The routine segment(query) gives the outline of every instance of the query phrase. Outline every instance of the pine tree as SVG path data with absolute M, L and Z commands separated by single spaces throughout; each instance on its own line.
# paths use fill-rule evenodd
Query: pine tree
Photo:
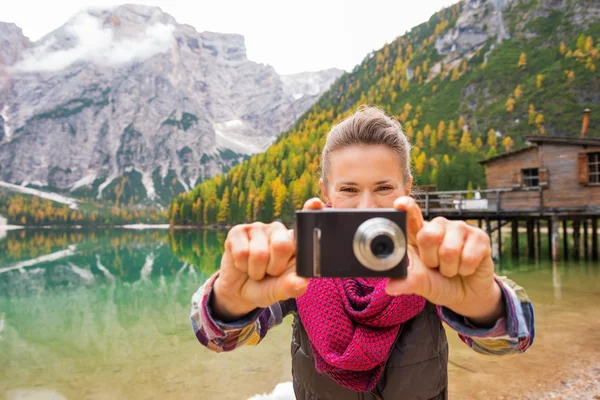
M 493 148 L 495 149 L 497 145 L 497 138 L 494 129 L 490 129 L 488 132 L 487 139 L 487 143 L 488 147 Z
M 527 66 L 527 58 L 525 53 L 523 51 L 520 55 L 518 62 L 518 68 L 523 69 Z
M 542 84 L 544 77 L 544 75 L 540 74 L 539 73 L 536 77 L 536 86 L 538 89 L 542 88 Z
M 217 223 L 228 223 L 231 217 L 230 212 L 229 189 L 227 186 L 219 205 L 219 209 L 217 217 Z
M 440 142 L 444 139 L 443 138 L 445 131 L 445 122 L 442 120 L 441 120 L 438 125 L 437 130 L 437 141 Z
M 513 112 L 514 110 L 514 106 L 516 102 L 514 98 L 510 97 L 509 97 L 506 102 L 505 104 L 506 106 L 506 111 L 509 112 Z
M 529 104 L 528 115 L 528 124 L 531 125 L 535 123 L 536 114 L 534 105 L 533 104 Z
M 514 142 L 512 138 L 509 136 L 507 136 L 503 139 L 502 144 L 506 151 L 510 151 L 513 147 L 514 146 Z
M 466 153 L 472 153 L 476 152 L 476 149 L 472 142 L 470 133 L 469 133 L 468 129 L 464 129 L 461 138 L 459 148 L 460 151 Z
M 521 85 L 517 85 L 517 86 L 514 91 L 514 97 L 517 99 L 521 96 L 523 92 L 521 88 Z
M 447 134 L 447 138 L 448 144 L 452 147 L 456 148 L 458 144 L 457 142 L 456 135 L 456 129 L 455 125 L 454 120 L 451 120 L 450 123 Z

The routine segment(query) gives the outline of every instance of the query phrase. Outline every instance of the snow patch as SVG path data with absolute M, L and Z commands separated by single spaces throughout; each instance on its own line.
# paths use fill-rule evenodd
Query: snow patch
M 128 224 L 126 225 L 122 225 L 121 228 L 128 229 L 138 230 L 153 229 L 169 229 L 171 225 L 167 224 Z
M 115 179 L 116 179 L 118 175 L 116 174 L 114 174 L 110 176 L 99 186 L 98 191 L 97 199 L 101 199 L 102 195 L 102 191 Z
M 9 129 L 8 123 L 9 119 L 8 114 L 8 106 L 6 103 L 1 110 L 0 108 L 0 118 L 1 116 L 4 122 L 4 134 L 8 140 L 9 137 L 10 139 L 11 134 L 10 127 Z
M 189 187 L 186 183 L 185 180 L 181 179 L 178 179 L 178 180 L 182 185 L 183 186 L 185 191 L 188 192 L 190 191 Z
M 293 385 L 291 381 L 281 383 L 277 384 L 273 391 L 268 394 L 265 393 L 253 396 L 247 399 L 249 400 L 294 400 L 295 396 L 293 388 Z
M 87 175 L 83 177 L 77 181 L 72 185 L 70 190 L 71 192 L 81 187 L 88 186 L 89 186 L 93 183 L 96 178 L 97 174 L 94 172 L 92 173 Z
M 152 177 L 148 172 L 142 172 L 142 184 L 144 185 L 146 192 L 147 196 L 150 200 L 154 200 L 156 198 L 156 194 L 154 185 Z
M 235 133 L 231 132 L 227 132 L 224 124 L 212 124 L 216 134 L 216 140 L 217 148 L 224 149 L 228 149 L 238 153 L 252 155 L 263 150 L 257 146 L 245 142 L 235 137 Z
M 41 198 L 49 200 L 68 205 L 72 209 L 78 209 L 77 200 L 75 199 L 60 195 L 55 193 L 42 191 L 8 183 L 6 182 L 0 181 L 0 186 L 14 191 L 26 194 L 37 196 Z
M 223 149 L 229 149 L 235 152 L 245 154 L 254 154 L 264 150 L 256 140 L 255 138 L 252 144 L 253 138 L 247 136 L 250 129 L 246 126 L 244 122 L 238 119 L 217 123 L 213 123 L 213 129 L 215 130 L 217 147 Z

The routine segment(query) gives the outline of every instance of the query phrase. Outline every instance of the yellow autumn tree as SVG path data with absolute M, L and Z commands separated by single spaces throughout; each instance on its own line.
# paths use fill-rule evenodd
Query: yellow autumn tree
M 542 84 L 544 77 L 544 75 L 540 74 L 539 73 L 536 77 L 536 86 L 539 90 L 542 86 Z
M 544 134 L 545 133 L 544 124 L 544 117 L 542 113 L 538 113 L 536 116 L 535 121 L 535 123 L 539 130 L 540 134 Z
M 435 134 L 431 134 L 429 139 L 430 139 L 429 145 L 431 150 L 433 151 L 436 149 L 437 145 L 437 135 Z
M 592 48 L 593 48 L 594 44 L 593 43 L 593 37 L 588 35 L 586 39 L 585 45 L 584 48 L 586 53 L 589 53 Z
M 514 91 L 514 97 L 517 99 L 522 95 L 523 91 L 521 87 L 521 85 L 517 85 L 517 86 Z
M 438 125 L 437 130 L 437 140 L 438 142 L 442 141 L 445 131 L 445 122 L 442 120 L 441 120 Z
M 523 69 L 527 66 L 527 60 L 526 53 L 522 52 L 520 55 L 518 62 L 518 68 Z
M 426 124 L 423 130 L 423 134 L 425 138 L 429 138 L 430 135 L 432 130 L 429 124 Z
M 506 106 L 506 111 L 509 112 L 513 112 L 514 110 L 514 106 L 516 102 L 515 98 L 509 97 L 506 102 L 505 104 Z
M 562 56 L 564 56 L 566 52 L 566 46 L 564 42 L 561 42 L 561 43 L 559 47 L 559 51 Z
M 528 115 L 528 124 L 531 125 L 535 123 L 536 114 L 534 105 L 533 104 L 529 104 Z
M 447 137 L 448 144 L 452 147 L 456 148 L 458 144 L 456 137 L 457 132 L 454 120 L 451 120 L 448 128 Z
M 497 144 L 497 138 L 494 129 L 490 129 L 488 132 L 487 137 L 487 145 L 491 148 L 496 148 Z
M 420 175 L 423 171 L 425 164 L 427 160 L 427 156 L 426 156 L 425 152 L 421 152 L 416 158 L 414 163 L 415 169 L 418 175 Z
M 461 152 L 468 153 L 472 153 L 476 152 L 476 149 L 472 142 L 471 136 L 469 131 L 468 129 L 464 129 L 460 140 L 459 149 Z
M 506 136 L 502 141 L 502 144 L 506 151 L 510 151 L 513 147 L 514 146 L 514 142 L 512 138 L 510 136 Z
M 459 72 L 457 68 L 453 68 L 452 71 L 451 77 L 451 81 L 455 81 L 459 79 Z

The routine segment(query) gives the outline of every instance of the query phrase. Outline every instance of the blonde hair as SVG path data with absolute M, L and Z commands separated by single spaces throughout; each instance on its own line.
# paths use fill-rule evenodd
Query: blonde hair
M 326 142 L 323 148 L 321 159 L 322 180 L 327 184 L 327 174 L 330 168 L 329 153 L 353 145 L 385 145 L 397 153 L 400 167 L 403 172 L 404 183 L 408 184 L 412 177 L 410 169 L 410 154 L 411 146 L 402 130 L 400 123 L 394 118 L 386 115 L 384 111 L 375 106 L 361 105 L 352 115 L 332 127 L 326 138 Z

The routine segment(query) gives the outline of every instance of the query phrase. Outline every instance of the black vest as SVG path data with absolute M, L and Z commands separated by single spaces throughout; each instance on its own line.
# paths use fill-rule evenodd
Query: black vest
M 376 387 L 372 392 L 359 392 L 343 387 L 323 373 L 319 373 L 315 367 L 314 360 L 307 333 L 296 313 L 293 324 L 293 335 L 291 348 L 293 384 L 296 399 L 325 400 L 356 400 L 360 399 L 369 400 L 440 400 L 448 398 L 447 390 L 448 386 L 447 368 L 448 362 L 448 344 L 444 329 L 433 304 L 427 302 L 423 311 L 402 325 L 399 335 L 390 353 L 386 366 Z

